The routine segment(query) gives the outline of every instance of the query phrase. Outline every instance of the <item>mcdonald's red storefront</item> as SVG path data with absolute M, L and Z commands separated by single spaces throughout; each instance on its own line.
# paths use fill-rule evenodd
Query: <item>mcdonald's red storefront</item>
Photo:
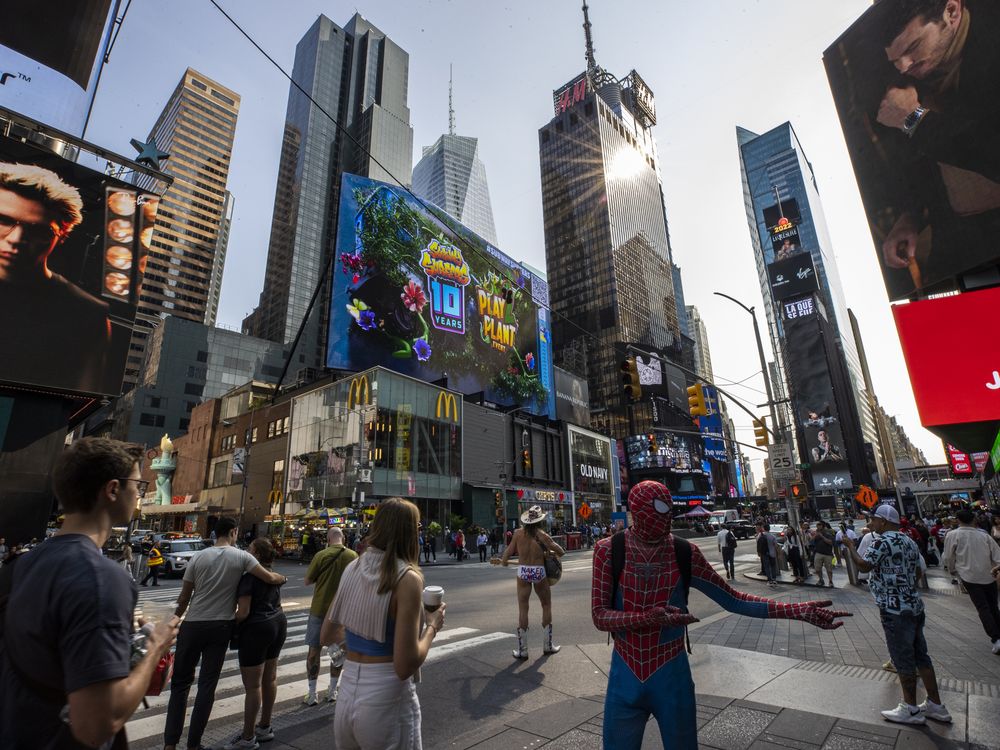
M 393 496 L 409 498 L 419 506 L 424 523 L 435 521 L 445 527 L 454 504 L 462 498 L 462 395 L 379 367 L 351 376 L 293 398 L 286 493 L 289 508 L 349 507 L 360 508 Z

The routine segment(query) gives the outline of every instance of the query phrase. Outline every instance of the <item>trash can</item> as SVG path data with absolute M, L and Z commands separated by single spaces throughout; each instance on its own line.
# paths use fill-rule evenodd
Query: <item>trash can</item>
M 577 532 L 568 532 L 566 535 L 566 550 L 569 551 L 579 550 L 581 547 L 581 533 Z

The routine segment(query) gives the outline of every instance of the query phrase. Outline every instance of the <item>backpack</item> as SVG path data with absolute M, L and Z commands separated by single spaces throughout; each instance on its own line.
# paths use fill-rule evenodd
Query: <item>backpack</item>
M 732 549 L 736 549 L 738 546 L 738 542 L 732 530 L 729 530 L 726 537 L 726 547 Z
M 674 550 L 680 571 L 684 597 L 684 609 L 687 610 L 692 574 L 692 551 L 691 544 L 685 539 L 673 536 Z M 618 531 L 611 538 L 612 566 L 612 586 L 610 607 L 615 610 L 618 587 L 618 582 L 625 565 L 625 531 Z M 688 653 L 692 653 L 687 628 L 685 626 L 685 640 Z

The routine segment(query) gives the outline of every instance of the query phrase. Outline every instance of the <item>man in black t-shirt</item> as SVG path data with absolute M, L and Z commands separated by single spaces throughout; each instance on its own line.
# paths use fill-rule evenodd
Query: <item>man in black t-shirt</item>
M 147 654 L 130 669 L 130 638 L 137 595 L 135 585 L 125 570 L 100 554 L 113 526 L 127 525 L 144 485 L 139 469 L 140 447 L 106 439 L 86 438 L 73 443 L 61 457 L 53 473 L 53 488 L 66 516 L 61 530 L 11 564 L 10 596 L 4 611 L 3 637 L 0 641 L 0 743 L 7 750 L 54 750 L 81 745 L 94 748 L 125 747 L 123 727 L 142 699 L 158 662 L 174 642 L 178 618 L 155 625 L 146 640 Z

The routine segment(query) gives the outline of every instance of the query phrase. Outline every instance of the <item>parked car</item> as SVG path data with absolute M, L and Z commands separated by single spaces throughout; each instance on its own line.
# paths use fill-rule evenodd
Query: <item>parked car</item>
M 738 539 L 748 539 L 756 535 L 756 528 L 753 523 L 747 520 L 738 520 L 726 523 L 725 527 L 733 532 L 734 536 Z
M 182 575 L 194 553 L 205 548 L 205 542 L 199 537 L 182 537 L 161 541 L 161 549 L 164 559 L 164 576 Z
M 785 534 L 786 524 L 770 524 L 769 529 L 770 533 L 774 535 L 779 544 L 783 544 L 785 540 Z

